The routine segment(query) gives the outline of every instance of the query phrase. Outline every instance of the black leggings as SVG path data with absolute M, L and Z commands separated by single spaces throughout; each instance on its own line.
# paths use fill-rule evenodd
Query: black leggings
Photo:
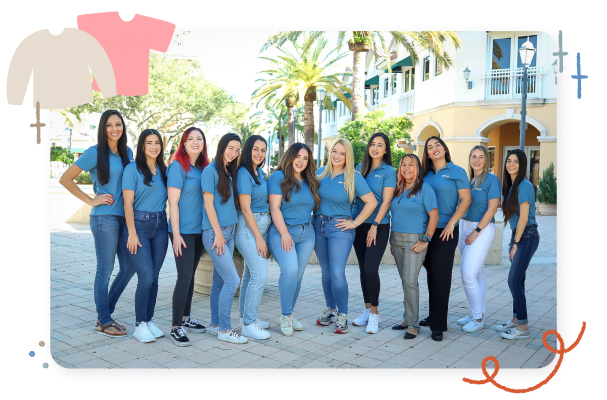
M 447 321 L 449 297 L 451 288 L 452 274 L 455 252 L 458 244 L 459 236 L 459 228 L 457 225 L 453 232 L 453 238 L 444 241 L 439 237 L 445 228 L 437 228 L 434 233 L 424 260 L 423 265 L 426 269 L 429 298 L 429 307 L 430 329 L 433 331 L 447 331 Z
M 377 226 L 376 244 L 368 248 L 366 244 L 367 235 L 372 225 L 371 223 L 362 223 L 356 230 L 356 235 L 353 245 L 359 263 L 361 287 L 363 292 L 364 302 L 369 303 L 374 307 L 378 306 L 379 295 L 380 291 L 380 279 L 378 271 L 381 260 L 383 256 L 389 239 L 390 229 L 390 224 L 381 224 Z
M 177 271 L 177 279 L 173 295 L 172 310 L 172 326 L 181 326 L 183 316 L 189 317 L 190 315 L 194 286 L 194 278 L 197 267 L 203 253 L 202 234 L 181 234 L 187 248 L 181 247 L 182 255 L 175 258 L 175 262 Z M 173 234 L 169 231 L 169 238 L 173 244 Z

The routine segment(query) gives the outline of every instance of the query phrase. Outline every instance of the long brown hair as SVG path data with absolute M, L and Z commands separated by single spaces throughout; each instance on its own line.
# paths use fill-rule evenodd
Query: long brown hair
M 391 148 L 391 143 L 389 137 L 385 134 L 381 132 L 378 132 L 371 136 L 368 142 L 363 159 L 361 167 L 361 175 L 366 178 L 371 171 L 373 161 L 369 153 L 370 146 L 375 138 L 380 137 L 384 140 L 386 151 L 381 160 L 387 165 L 392 167 Z
M 424 149 L 422 163 L 422 174 L 424 177 L 431 171 L 433 171 L 433 163 L 429 156 L 428 149 L 428 142 L 433 139 L 435 139 L 444 147 L 445 151 L 445 159 L 447 163 L 451 162 L 451 158 L 449 150 L 447 146 L 443 140 L 439 137 L 435 136 L 431 136 L 431 137 L 427 139 L 424 145 Z
M 225 166 L 224 153 L 230 141 L 235 141 L 241 143 L 240 137 L 234 133 L 227 133 L 219 141 L 215 159 L 214 158 L 215 164 L 219 178 L 217 188 L 219 194 L 222 198 L 221 205 L 227 202 L 232 194 L 233 193 L 235 200 L 238 196 L 237 189 L 237 168 L 238 159 L 235 159 L 226 165 Z
M 294 177 L 293 165 L 293 161 L 297 158 L 298 154 L 301 149 L 306 149 L 309 157 L 307 167 L 301 172 L 302 179 L 306 182 L 310 189 L 311 194 L 315 202 L 315 211 L 320 207 L 320 198 L 318 194 L 320 183 L 316 177 L 316 166 L 313 160 L 313 155 L 311 149 L 305 143 L 293 143 L 286 151 L 282 158 L 278 167 L 274 172 L 279 171 L 283 171 L 284 178 L 281 182 L 281 188 L 283 195 L 283 200 L 289 203 L 293 191 L 297 192 L 301 189 L 301 185 L 298 179 Z
M 421 164 L 419 158 L 415 154 L 411 153 L 412 154 L 405 154 L 399 162 L 397 177 L 397 186 L 394 197 L 397 197 L 404 193 L 406 184 L 404 177 L 401 173 L 401 164 L 403 160 L 407 157 L 412 158 L 416 162 L 417 166 L 417 176 L 413 184 L 408 193 L 407 198 L 409 198 L 419 192 L 420 192 L 423 186 L 423 180 Z
M 519 149 L 515 149 L 508 152 L 506 159 L 507 160 L 509 156 L 513 154 L 517 156 L 519 164 L 519 169 L 516 177 L 513 183 L 511 177 L 507 169 L 507 161 L 504 164 L 504 169 L 502 175 L 502 194 L 504 201 L 503 205 L 504 223 L 505 225 L 513 214 L 518 214 L 518 208 L 519 204 L 518 199 L 518 189 L 521 182 L 526 178 L 527 164 L 527 158 L 525 152 Z

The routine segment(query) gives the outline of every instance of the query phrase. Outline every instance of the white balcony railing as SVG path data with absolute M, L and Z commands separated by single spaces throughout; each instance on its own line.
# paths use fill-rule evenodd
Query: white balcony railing
M 411 90 L 405 93 L 404 93 L 399 96 L 399 115 L 403 115 L 408 112 L 408 113 L 412 113 L 414 108 L 414 106 L 415 90 Z
M 490 100 L 514 99 L 521 98 L 523 89 L 523 68 L 516 68 L 514 69 L 498 69 L 485 71 L 484 80 L 485 78 L 485 99 Z M 541 85 L 542 77 L 545 73 L 543 67 L 529 67 L 528 72 L 527 96 L 530 98 L 536 98 L 541 97 Z

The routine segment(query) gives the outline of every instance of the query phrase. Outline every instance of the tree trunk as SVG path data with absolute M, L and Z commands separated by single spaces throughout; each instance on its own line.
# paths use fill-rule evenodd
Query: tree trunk
M 351 102 L 352 120 L 353 122 L 364 115 L 364 98 L 365 66 L 365 62 L 367 51 L 361 50 L 353 50 L 353 69 L 352 92 Z
M 304 140 L 305 144 L 309 146 L 314 153 L 314 116 L 313 107 L 316 96 L 315 87 L 309 88 L 304 97 Z
M 293 109 L 294 108 L 291 107 L 287 108 L 287 123 L 288 141 L 290 147 L 294 142 L 294 138 L 293 119 L 293 115 L 292 111 Z M 284 145 L 284 140 L 283 143 Z

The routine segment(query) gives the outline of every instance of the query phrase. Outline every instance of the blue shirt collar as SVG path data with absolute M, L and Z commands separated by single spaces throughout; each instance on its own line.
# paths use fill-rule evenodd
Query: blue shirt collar
M 447 168 L 445 169 L 451 170 L 456 165 L 451 161 L 449 162 L 448 162 L 446 166 L 441 169 L 441 170 Z M 435 171 L 435 173 L 441 171 L 439 170 L 440 171 Z

